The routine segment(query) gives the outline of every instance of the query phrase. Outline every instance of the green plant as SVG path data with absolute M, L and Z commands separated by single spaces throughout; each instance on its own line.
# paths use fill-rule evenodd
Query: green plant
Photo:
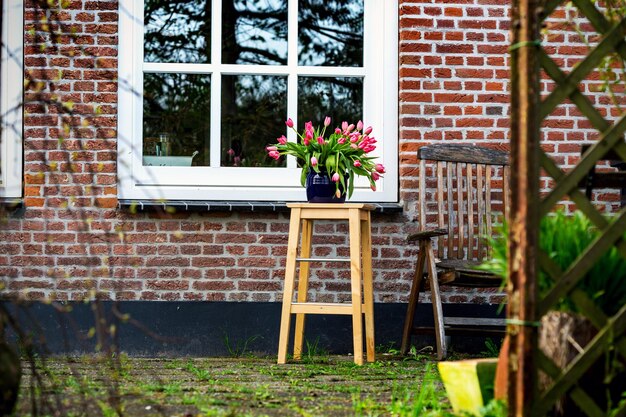
M 562 211 L 558 211 L 543 218 L 540 223 L 539 246 L 562 271 L 566 271 L 601 236 L 601 232 L 579 210 L 569 215 Z M 603 254 L 586 273 L 583 279 L 578 283 L 577 288 L 583 291 L 606 315 L 614 315 L 618 309 L 626 303 L 626 261 L 614 246 Z M 481 269 L 490 271 L 504 278 L 508 276 L 507 269 L 507 260 L 508 256 L 507 245 L 507 228 L 505 224 L 501 229 L 498 236 L 490 239 L 492 250 L 492 256 L 490 260 L 481 265 Z M 541 297 L 545 295 L 555 284 L 554 279 L 544 271 L 539 271 L 538 286 Z M 560 310 L 577 312 L 573 302 L 569 297 L 564 297 L 556 308 Z
M 247 353 L 248 349 L 248 345 L 256 340 L 262 336 L 254 335 L 245 339 L 243 342 L 238 340 L 233 344 L 230 339 L 229 335 L 225 331 L 223 339 L 225 346 L 231 357 L 240 357 Z
M 427 363 L 424 369 L 424 373 L 421 382 L 412 387 L 395 387 L 392 391 L 392 398 L 388 410 L 391 415 L 398 416 L 416 417 L 423 416 L 449 416 L 451 415 L 442 409 L 443 398 L 443 394 L 437 387 L 438 378 L 432 367 L 432 363 Z
M 482 408 L 481 408 L 479 416 L 482 417 L 507 417 L 507 407 L 505 401 L 492 399 L 491 401 Z
M 328 362 L 328 351 L 320 347 L 319 342 L 319 337 L 318 337 L 312 342 L 305 338 L 306 348 L 306 355 L 304 358 L 305 361 L 310 363 L 313 362 Z
M 185 369 L 194 375 L 200 380 L 203 381 L 207 381 L 209 380 L 211 375 L 208 369 L 200 368 L 197 367 L 192 360 L 190 360 L 185 364 Z
M 482 355 L 486 357 L 498 357 L 500 350 L 501 341 L 500 339 L 500 343 L 496 343 L 492 338 L 487 338 L 485 341 L 485 351 L 481 352 Z
M 354 187 L 354 176 L 359 175 L 368 178 L 372 190 L 376 189 L 375 181 L 379 179 L 385 171 L 384 165 L 374 163 L 375 157 L 368 156 L 375 148 L 376 139 L 369 136 L 373 130 L 370 126 L 363 130 L 363 124 L 360 120 L 356 125 L 343 122 L 341 128 L 337 127 L 331 134 L 325 137 L 327 128 L 331 122 L 330 118 L 326 116 L 322 128 L 314 128 L 312 122 L 306 122 L 304 131 L 300 133 L 295 129 L 293 121 L 289 118 L 285 124 L 295 131 L 299 138 L 299 142 L 290 142 L 283 136 L 277 139 L 278 143 L 266 148 L 270 157 L 277 160 L 283 155 L 290 155 L 295 156 L 302 167 L 301 183 L 304 187 L 308 171 L 313 170 L 318 173 L 326 172 L 335 184 L 338 199 L 346 189 L 348 197 L 352 195 Z

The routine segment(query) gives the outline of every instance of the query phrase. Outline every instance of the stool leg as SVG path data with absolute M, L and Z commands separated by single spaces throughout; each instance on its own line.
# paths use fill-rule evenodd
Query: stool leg
M 286 363 L 287 352 L 289 336 L 291 313 L 291 307 L 294 289 L 297 250 L 299 237 L 301 218 L 301 209 L 295 207 L 291 213 L 288 243 L 286 262 L 284 287 L 279 340 L 278 353 L 278 364 L 282 364 Z
M 367 362 L 375 362 L 374 316 L 373 280 L 372 261 L 371 232 L 370 217 L 369 210 L 367 213 L 367 220 L 361 222 L 361 244 L 363 268 L 363 284 L 364 302 L 365 318 L 366 340 Z
M 358 209 L 349 209 L 349 231 L 350 247 L 351 269 L 351 282 L 352 298 L 351 300 L 353 312 L 352 316 L 353 326 L 354 362 L 359 365 L 363 365 L 363 330 L 361 278 L 361 255 L 360 218 Z
M 296 314 L 295 339 L 294 342 L 294 360 L 300 360 L 302 351 L 304 335 L 305 319 L 305 313 Z M 300 265 L 297 300 L 299 302 L 307 302 L 308 283 L 310 264 L 309 262 L 302 262 Z M 303 219 L 302 225 L 301 257 L 308 258 L 311 256 L 311 245 L 313 225 L 313 220 Z

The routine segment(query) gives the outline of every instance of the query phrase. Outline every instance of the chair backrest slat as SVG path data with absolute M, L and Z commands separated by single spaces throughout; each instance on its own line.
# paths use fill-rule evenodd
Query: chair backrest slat
M 421 196 L 425 196 L 426 192 L 425 179 L 426 181 L 426 161 L 422 159 L 420 162 L 420 172 L 425 174 L 419 176 L 419 192 Z M 419 212 L 419 218 L 420 224 L 425 225 L 426 223 L 426 198 L 419 197 L 419 204 L 420 207 Z
M 463 172 L 461 163 L 457 163 L 456 166 L 457 204 L 457 230 L 462 231 L 464 230 L 464 217 L 463 194 Z M 464 237 L 464 233 L 457 233 L 457 257 L 461 259 L 463 258 Z
M 438 218 L 438 227 L 442 229 L 445 225 L 444 204 L 444 198 L 443 175 L 443 167 L 444 163 L 438 160 L 437 165 L 437 196 Z M 443 257 L 444 251 L 444 245 L 438 245 L 438 255 L 440 258 Z
M 452 163 L 446 163 L 446 172 L 447 182 L 446 186 L 447 192 L 447 203 L 448 208 L 447 213 L 448 233 L 447 242 L 448 250 L 448 254 L 452 254 L 454 241 L 453 240 L 453 228 L 449 226 L 452 225 L 454 221 L 453 198 L 453 188 Z
M 482 164 L 478 164 L 476 169 L 477 199 L 477 208 L 478 230 L 478 240 L 477 259 L 482 260 L 483 258 L 483 238 L 482 238 L 485 234 L 485 226 L 484 224 L 486 212 L 484 204 L 484 196 L 483 189 L 484 183 L 483 179 L 484 171 Z
M 485 205 L 488 208 L 492 206 L 491 197 L 491 167 L 486 166 L 486 174 L 485 181 L 486 185 L 485 198 L 486 198 Z M 487 209 L 486 218 L 486 224 L 487 228 L 486 232 L 487 236 L 491 236 L 493 234 L 492 227 L 492 220 L 490 211 L 491 210 Z M 490 256 L 490 250 L 488 245 L 487 247 L 486 256 Z
M 427 222 L 436 223 L 438 228 L 447 228 L 447 242 L 439 242 L 437 252 L 439 257 L 482 260 L 485 256 L 489 256 L 489 247 L 485 243 L 484 238 L 493 234 L 494 220 L 493 203 L 498 208 L 502 206 L 503 214 L 508 217 L 510 185 L 509 177 L 508 154 L 503 151 L 475 146 L 459 145 L 430 145 L 419 148 L 418 154 L 420 161 L 420 175 L 419 186 L 420 198 L 419 207 L 420 211 L 419 218 L 422 230 L 427 227 Z M 430 181 L 426 183 L 426 175 L 436 175 L 436 190 L 427 189 L 427 185 L 432 188 L 435 184 Z M 427 209 L 434 210 L 436 206 L 436 216 L 432 213 L 428 216 Z M 436 163 L 427 165 L 425 161 L 432 161 Z M 429 198 L 436 201 L 427 202 Z M 501 192 L 502 198 L 498 198 Z
M 510 202 L 510 166 L 505 166 L 503 176 L 503 190 L 504 194 L 503 198 L 504 208 L 504 214 L 506 220 L 509 216 Z
M 474 192 L 473 183 L 473 173 L 472 164 L 467 164 L 466 169 L 466 179 L 467 213 L 467 258 L 474 258 L 474 229 L 473 190 Z

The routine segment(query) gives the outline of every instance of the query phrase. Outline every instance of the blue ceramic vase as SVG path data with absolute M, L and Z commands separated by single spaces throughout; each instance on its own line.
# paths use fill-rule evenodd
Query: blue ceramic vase
M 341 203 L 345 202 L 346 194 L 341 184 L 339 184 L 339 189 L 341 193 L 340 199 L 335 196 L 336 190 L 336 185 L 325 171 L 321 171 L 318 173 L 313 170 L 309 170 L 306 180 L 305 189 L 306 187 L 307 201 L 310 203 Z

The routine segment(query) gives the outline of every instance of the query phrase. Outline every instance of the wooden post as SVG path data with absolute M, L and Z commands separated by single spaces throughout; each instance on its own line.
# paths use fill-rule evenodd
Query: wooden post
M 507 330 L 510 339 L 508 393 L 509 416 L 522 417 L 530 416 L 530 408 L 536 395 L 536 369 L 535 354 L 537 350 L 537 327 L 533 326 L 535 321 L 537 261 L 539 181 L 539 79 L 538 43 L 539 38 L 540 12 L 538 0 L 514 0 L 512 19 L 511 74 L 511 206 L 509 217 L 509 273 L 507 315 L 509 322 Z

